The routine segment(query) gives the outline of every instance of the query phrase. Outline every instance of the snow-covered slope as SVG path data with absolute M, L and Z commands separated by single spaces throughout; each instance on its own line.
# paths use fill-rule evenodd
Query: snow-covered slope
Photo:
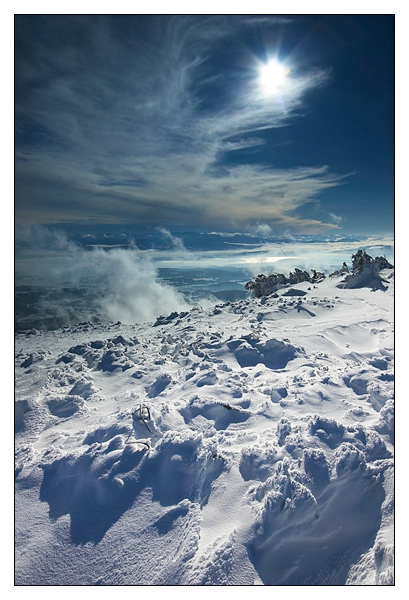
M 273 295 L 168 316 L 152 324 L 127 326 L 116 323 L 95 325 L 86 323 L 56 331 L 16 334 L 16 585 L 244 585 L 261 584 L 278 585 L 393 584 L 393 458 L 394 454 L 393 270 L 384 269 L 382 289 L 338 287 L 343 276 L 286 286 Z

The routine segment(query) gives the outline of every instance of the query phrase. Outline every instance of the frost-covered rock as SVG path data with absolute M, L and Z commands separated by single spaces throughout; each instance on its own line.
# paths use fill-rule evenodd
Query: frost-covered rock
M 357 288 L 368 287 L 374 289 L 385 289 L 384 280 L 380 274 L 380 271 L 387 269 L 393 269 L 393 265 L 390 264 L 385 257 L 377 257 L 374 259 L 363 250 L 358 250 L 356 254 L 351 256 L 352 262 L 352 269 L 351 273 L 347 275 L 338 287 L 349 288 Z
M 387 268 L 393 268 L 393 265 L 390 264 L 385 257 L 377 257 L 374 259 L 363 250 L 358 250 L 356 254 L 352 256 L 352 273 L 363 270 L 365 264 L 375 264 L 378 268 L 380 270 Z
M 351 256 L 352 262 L 352 267 L 350 271 L 348 265 L 344 262 L 341 269 L 337 270 L 329 275 L 330 278 L 340 277 L 345 276 L 338 286 L 341 288 L 355 288 L 368 287 L 374 289 L 385 289 L 384 281 L 379 272 L 385 269 L 394 269 L 393 265 L 389 263 L 385 257 L 377 257 L 374 259 L 363 250 L 358 250 L 356 254 Z M 257 276 L 245 284 L 246 290 L 251 291 L 256 298 L 259 298 L 272 295 L 278 290 L 286 286 L 301 283 L 305 281 L 312 283 L 318 283 L 325 278 L 325 274 L 312 269 L 311 274 L 307 271 L 296 268 L 294 272 L 290 272 L 288 278 L 283 274 L 279 274 L 273 273 L 267 276 L 263 274 Z
M 279 289 L 288 285 L 292 285 L 306 281 L 312 283 L 316 283 L 325 278 L 324 274 L 315 270 L 312 270 L 312 276 L 307 272 L 297 268 L 296 267 L 294 273 L 290 272 L 288 278 L 283 274 L 278 274 L 274 273 L 268 276 L 261 274 L 254 278 L 245 285 L 246 290 L 253 292 L 253 295 L 258 298 L 265 296 L 271 295 Z
M 349 273 L 349 269 L 345 261 L 340 269 L 330 274 L 331 279 L 332 278 L 337 276 L 341 276 L 347 273 Z

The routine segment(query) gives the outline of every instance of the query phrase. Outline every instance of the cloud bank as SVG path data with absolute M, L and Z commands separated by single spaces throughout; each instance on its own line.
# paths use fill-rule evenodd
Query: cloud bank
M 274 227 L 315 232 L 340 227 L 334 218 L 327 222 L 299 216 L 297 209 L 317 199 L 322 192 L 341 183 L 342 177 L 329 171 L 326 165 L 285 169 L 267 167 L 253 158 L 266 142 L 262 133 L 285 127 L 302 114 L 305 96 L 328 82 L 328 73 L 316 69 L 307 73 L 294 68 L 281 93 L 273 98 L 263 97 L 257 84 L 259 60 L 248 48 L 238 53 L 240 35 L 246 28 L 267 27 L 271 30 L 286 26 L 286 19 L 211 16 L 140 16 L 129 19 L 122 16 L 87 15 L 17 15 L 16 23 L 16 219 L 29 222 L 125 222 L 163 224 L 169 223 L 210 225 L 215 223 L 254 224 L 265 222 Z M 223 62 L 223 71 L 216 66 Z

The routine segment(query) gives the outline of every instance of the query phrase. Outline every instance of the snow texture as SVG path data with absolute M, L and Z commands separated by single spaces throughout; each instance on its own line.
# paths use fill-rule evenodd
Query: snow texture
M 16 460 L 15 585 L 394 585 L 393 493 L 394 437 L 393 270 L 387 265 L 382 269 L 368 261 L 358 270 L 289 282 L 268 296 L 256 297 L 203 310 L 175 313 L 143 325 L 84 323 L 54 331 L 28 331 L 16 334 L 16 379 L 15 412 Z

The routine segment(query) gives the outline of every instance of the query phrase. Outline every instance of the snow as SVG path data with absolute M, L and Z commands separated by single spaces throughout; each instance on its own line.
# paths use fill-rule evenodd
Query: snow
M 324 279 L 287 284 L 269 295 L 166 316 L 148 324 L 126 325 L 119 323 L 81 324 L 52 331 L 29 330 L 15 335 L 15 447 L 16 451 L 15 508 L 15 585 L 394 585 L 394 270 L 387 267 L 379 272 L 382 286 L 358 287 L 345 285 L 345 272 Z

